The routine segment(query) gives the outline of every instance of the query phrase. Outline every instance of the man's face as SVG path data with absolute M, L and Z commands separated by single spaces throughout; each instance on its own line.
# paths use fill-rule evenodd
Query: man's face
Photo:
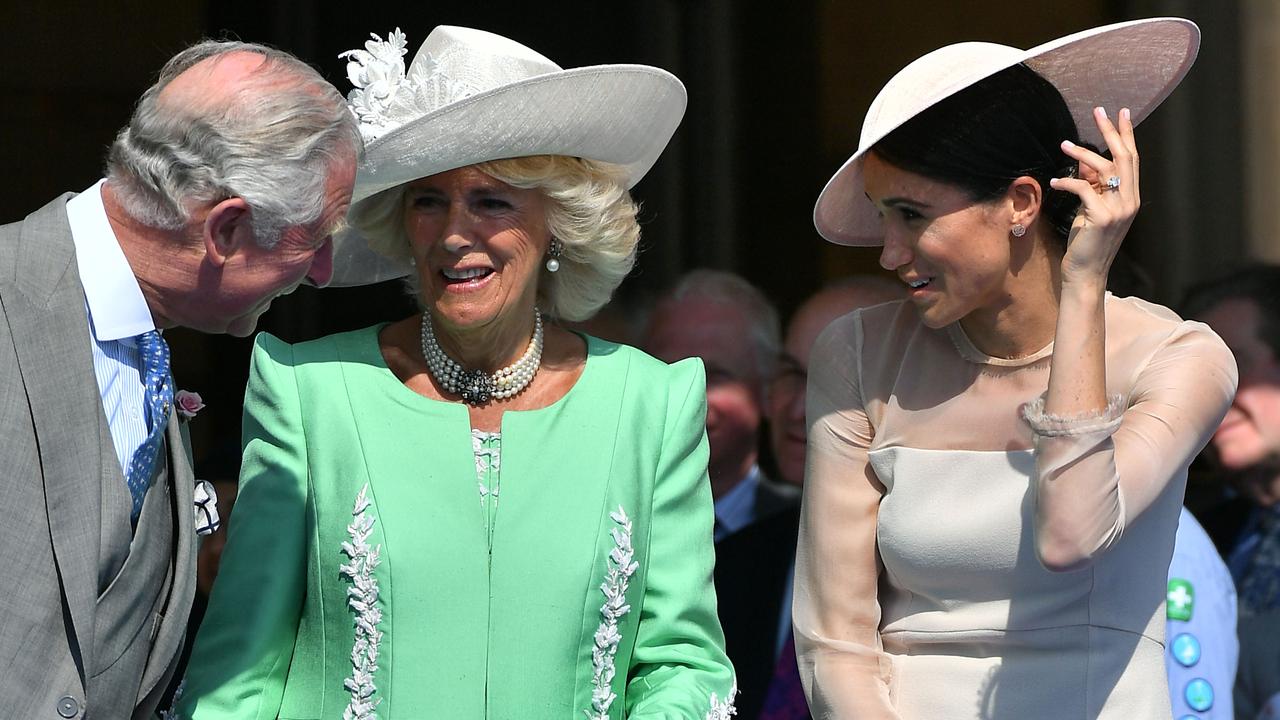
M 217 286 L 202 294 L 206 299 L 203 324 L 191 323 L 194 328 L 207 332 L 222 332 L 241 337 L 250 335 L 275 298 L 290 293 L 303 283 L 318 287 L 326 286 L 333 276 L 333 233 L 341 224 L 349 206 L 354 182 L 356 165 L 354 157 L 348 156 L 331 165 L 325 186 L 325 199 L 321 215 L 311 223 L 286 228 L 277 244 L 272 249 L 264 249 L 254 242 L 246 243 L 227 259 L 218 279 Z
M 781 480 L 797 486 L 803 485 L 806 456 L 807 429 L 806 414 L 806 386 L 812 348 L 819 335 L 834 320 L 857 309 L 901 298 L 903 294 L 898 286 L 867 279 L 858 285 L 830 288 L 816 293 L 797 310 L 788 327 L 781 359 L 769 387 L 767 410 L 771 446 Z
M 799 309 L 789 326 L 784 345 L 784 352 L 770 386 L 767 408 L 772 449 L 782 481 L 798 486 L 803 484 L 806 453 L 807 432 L 805 399 L 810 353 L 814 342 L 825 326 L 840 315 L 854 309 L 845 298 L 833 294 L 830 299 L 816 298 Z
M 700 357 L 705 364 L 707 379 L 707 430 L 711 456 L 709 465 L 712 473 L 744 472 L 755 459 L 757 438 L 762 414 L 762 381 L 759 375 L 749 321 L 735 306 L 694 297 L 677 302 L 667 302 L 658 306 L 650 322 L 645 349 L 660 359 L 671 362 L 690 357 Z
M 1211 441 L 1220 463 L 1230 471 L 1242 471 L 1264 463 L 1270 463 L 1280 457 L 1280 364 L 1271 348 L 1259 336 L 1262 315 L 1253 300 L 1233 298 L 1225 300 L 1199 315 L 1198 319 L 1208 324 L 1225 342 L 1235 357 L 1239 372 L 1239 386 L 1234 400 Z M 1260 504 L 1269 505 L 1280 497 L 1280 487 L 1271 488 L 1271 478 L 1280 477 L 1278 473 L 1263 473 L 1242 490 Z M 1259 480 L 1263 485 L 1253 486 Z

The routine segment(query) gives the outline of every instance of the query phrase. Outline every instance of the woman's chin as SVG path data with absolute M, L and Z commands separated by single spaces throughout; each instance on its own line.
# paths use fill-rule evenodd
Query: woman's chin
M 955 322 L 958 318 L 953 317 L 943 309 L 933 304 L 923 306 L 918 304 L 917 311 L 922 324 L 931 329 L 941 329 Z
M 489 303 L 465 301 L 461 301 L 456 297 L 446 296 L 430 304 L 429 310 L 438 327 L 442 326 L 453 329 L 464 330 L 485 325 L 500 315 L 502 311 L 497 303 Z

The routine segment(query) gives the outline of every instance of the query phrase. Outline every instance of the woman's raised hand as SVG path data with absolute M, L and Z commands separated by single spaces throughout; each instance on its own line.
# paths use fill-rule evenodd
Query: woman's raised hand
M 1062 142 L 1062 152 L 1079 162 L 1079 178 L 1054 178 L 1050 183 L 1053 188 L 1073 193 L 1081 198 L 1081 206 L 1069 234 L 1067 250 L 1062 262 L 1063 283 L 1096 283 L 1105 288 L 1107 273 L 1140 206 L 1139 187 L 1139 158 L 1136 148 L 1131 117 L 1128 108 L 1120 110 L 1118 127 L 1108 117 L 1104 108 L 1094 108 L 1094 119 L 1111 153 L 1112 160 L 1069 141 Z

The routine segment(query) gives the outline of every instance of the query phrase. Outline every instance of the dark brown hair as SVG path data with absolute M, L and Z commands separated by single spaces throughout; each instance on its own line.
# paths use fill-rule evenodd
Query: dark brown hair
M 1029 176 L 1037 180 L 1043 191 L 1042 215 L 1064 244 L 1079 206 L 1079 199 L 1072 193 L 1051 189 L 1049 179 L 1075 174 L 1076 162 L 1061 152 L 1060 143 L 1065 139 L 1082 145 L 1072 116 L 1061 94 L 1051 83 L 1021 63 L 986 78 L 927 109 L 878 142 L 871 151 L 890 164 L 906 171 L 962 188 L 976 202 L 987 202 L 1002 195 L 1016 177 Z

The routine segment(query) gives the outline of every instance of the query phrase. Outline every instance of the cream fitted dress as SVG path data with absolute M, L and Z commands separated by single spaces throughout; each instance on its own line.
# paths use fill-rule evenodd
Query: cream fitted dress
M 890 303 L 845 316 L 828 328 L 814 348 L 808 399 L 810 444 L 796 576 L 794 616 L 800 667 L 815 718 L 935 720 L 1067 718 L 1167 719 L 1171 716 L 1163 658 L 1164 602 L 1167 572 L 1189 463 L 1224 415 L 1236 387 L 1236 365 L 1223 343 L 1202 324 L 1182 321 L 1163 306 L 1108 295 L 1106 351 L 1108 410 L 1088 417 L 1052 419 L 1038 410 L 1047 386 L 1052 347 L 1016 361 L 988 357 L 976 349 L 956 323 L 940 331 L 923 327 L 910 303 Z M 1068 520 L 1088 561 L 1070 572 L 1049 572 L 1038 559 L 1033 538 L 1041 498 Z

